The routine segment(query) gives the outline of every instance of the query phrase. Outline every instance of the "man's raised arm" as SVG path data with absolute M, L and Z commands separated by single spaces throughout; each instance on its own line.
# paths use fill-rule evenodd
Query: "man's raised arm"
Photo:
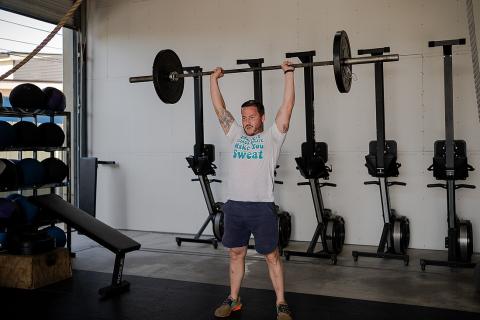
M 292 112 L 295 101 L 294 73 L 294 67 L 291 66 L 291 62 L 287 61 L 284 61 L 281 66 L 284 73 L 284 92 L 283 101 L 277 113 L 275 121 L 278 129 L 281 133 L 285 133 L 289 130 L 289 125 Z
M 218 81 L 219 78 L 223 77 L 223 69 L 218 67 L 217 67 L 211 75 L 210 78 L 210 90 L 212 102 L 216 113 L 222 128 L 226 135 L 229 131 L 231 126 L 235 120 L 230 112 L 226 108 L 219 86 Z

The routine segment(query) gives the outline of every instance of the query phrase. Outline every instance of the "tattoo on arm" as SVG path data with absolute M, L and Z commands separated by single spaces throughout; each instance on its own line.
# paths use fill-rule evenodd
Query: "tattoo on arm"
M 218 118 L 225 134 L 227 134 L 229 131 L 231 126 L 234 121 L 234 119 L 232 115 L 227 109 L 223 109 L 218 115 Z

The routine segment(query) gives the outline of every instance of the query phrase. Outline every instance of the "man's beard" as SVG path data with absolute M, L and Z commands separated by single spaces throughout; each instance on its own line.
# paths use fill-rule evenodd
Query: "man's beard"
M 252 136 L 257 134 L 263 131 L 263 126 L 262 126 L 256 128 L 250 125 L 246 126 L 244 128 L 245 133 L 247 133 L 247 135 Z M 250 135 L 248 130 L 252 130 L 253 128 L 253 131 Z

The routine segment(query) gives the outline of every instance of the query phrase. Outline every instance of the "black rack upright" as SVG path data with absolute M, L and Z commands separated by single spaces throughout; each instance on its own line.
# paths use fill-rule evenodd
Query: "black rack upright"
M 366 166 L 370 175 L 377 178 L 377 181 L 368 181 L 363 183 L 366 185 L 378 185 L 380 189 L 380 196 L 382 208 L 382 213 L 384 224 L 380 241 L 376 252 L 367 252 L 353 251 L 352 256 L 356 262 L 359 256 L 403 260 L 406 266 L 409 262 L 409 257 L 406 253 L 409 243 L 410 234 L 409 227 L 409 222 L 406 217 L 397 215 L 390 205 L 389 187 L 393 185 L 399 185 L 406 186 L 404 182 L 388 181 L 388 177 L 395 177 L 399 175 L 398 169 L 401 165 L 397 161 L 397 145 L 395 140 L 385 140 L 385 117 L 384 94 L 384 79 L 383 62 L 375 62 L 375 87 L 376 109 L 376 122 L 377 140 L 369 142 L 369 153 L 366 157 Z M 379 56 L 391 51 L 389 47 L 382 48 L 365 49 L 357 51 L 359 55 L 366 54 L 370 54 L 373 56 Z
M 445 107 L 445 140 L 439 140 L 434 142 L 434 153 L 433 164 L 427 169 L 433 172 L 434 177 L 438 180 L 445 180 L 446 184 L 430 184 L 426 186 L 430 188 L 439 187 L 446 189 L 447 194 L 447 213 L 448 235 L 445 239 L 445 247 L 448 248 L 448 261 L 442 261 L 421 259 L 420 263 L 423 271 L 429 265 L 469 268 L 473 268 L 475 264 L 470 262 L 473 251 L 473 231 L 471 222 L 468 220 L 461 220 L 457 217 L 455 201 L 455 190 L 462 188 L 468 188 L 472 189 L 476 186 L 465 184 L 455 184 L 455 180 L 465 180 L 468 176 L 468 172 L 475 169 L 467 163 L 467 155 L 466 142 L 463 140 L 454 140 L 453 86 L 452 63 L 452 45 L 465 45 L 466 39 L 454 39 L 456 40 L 432 41 L 429 42 L 429 47 L 435 47 L 439 46 L 443 47 L 444 75 Z
M 203 106 L 203 85 L 201 76 L 194 76 L 194 94 L 195 116 L 195 136 L 194 155 L 186 158 L 189 166 L 197 177 L 196 179 L 192 179 L 192 181 L 199 181 L 202 190 L 209 214 L 207 218 L 199 230 L 193 238 L 185 237 L 176 237 L 176 241 L 178 246 L 183 242 L 208 243 L 212 244 L 216 250 L 218 246 L 218 242 L 221 241 L 223 234 L 223 213 L 222 211 L 223 203 L 219 202 L 215 202 L 210 185 L 213 182 L 221 182 L 221 180 L 208 178 L 209 175 L 216 175 L 215 171 L 216 167 L 214 163 L 215 159 L 215 148 L 213 144 L 204 144 L 204 137 Z M 214 237 L 208 238 L 201 238 L 202 234 L 207 226 L 212 221 Z M 183 70 L 192 73 L 197 73 L 203 71 L 199 66 L 187 67 Z
M 292 256 L 323 258 L 331 259 L 335 265 L 337 262 L 337 255 L 342 251 L 345 234 L 344 218 L 332 214 L 331 209 L 325 209 L 321 192 L 321 188 L 325 186 L 336 187 L 334 183 L 320 183 L 318 179 L 323 179 L 328 180 L 331 168 L 325 165 L 328 160 L 328 145 L 324 142 L 315 142 L 314 115 L 314 88 L 313 67 L 304 67 L 305 104 L 306 140 L 301 146 L 302 156 L 297 158 L 296 157 L 297 167 L 301 174 L 309 182 L 301 182 L 297 185 L 306 185 L 310 186 L 317 222 L 317 227 L 306 252 L 300 251 L 285 250 L 284 253 L 287 260 Z M 308 51 L 304 52 L 287 53 L 286 58 L 298 57 L 302 63 L 311 63 L 315 55 L 315 51 Z M 322 251 L 315 252 L 315 248 L 320 237 L 322 245 Z

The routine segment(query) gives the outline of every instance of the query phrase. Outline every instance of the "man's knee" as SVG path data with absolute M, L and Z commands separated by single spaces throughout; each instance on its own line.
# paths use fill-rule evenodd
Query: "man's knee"
M 247 250 L 246 247 L 240 247 L 238 248 L 230 248 L 229 250 L 230 258 L 233 260 L 240 260 L 245 258 Z
M 274 250 L 274 251 L 270 253 L 265 255 L 265 258 L 268 264 L 278 264 L 280 261 L 280 257 L 279 253 L 277 249 Z

